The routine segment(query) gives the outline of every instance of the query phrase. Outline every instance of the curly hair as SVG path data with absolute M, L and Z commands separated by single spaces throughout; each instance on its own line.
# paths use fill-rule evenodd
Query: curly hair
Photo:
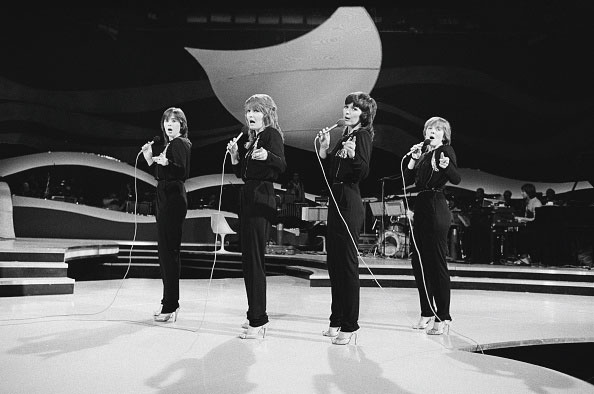
M 360 109 L 362 112 L 360 116 L 361 127 L 368 127 L 369 130 L 373 138 L 374 130 L 373 123 L 376 113 L 377 109 L 377 105 L 375 100 L 368 94 L 363 92 L 353 92 L 348 95 L 345 99 L 345 105 L 351 104 L 355 107 Z
M 272 97 L 266 94 L 254 94 L 247 99 L 244 104 L 244 111 L 246 114 L 246 125 L 250 126 L 247 117 L 248 110 L 252 110 L 260 112 L 263 114 L 263 123 L 265 127 L 271 126 L 279 132 L 284 142 L 284 136 L 278 120 L 277 106 Z M 249 130 L 249 139 L 248 144 L 255 139 L 256 132 L 252 130 Z

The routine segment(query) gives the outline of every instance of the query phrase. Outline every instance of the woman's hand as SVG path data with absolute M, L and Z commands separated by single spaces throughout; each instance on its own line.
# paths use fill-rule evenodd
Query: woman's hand
M 153 157 L 152 148 L 151 150 L 152 143 L 149 142 L 149 143 L 144 144 L 141 149 L 141 153 L 142 152 L 145 159 L 150 166 L 153 162 Z
M 237 137 L 236 137 L 229 141 L 227 145 L 226 149 L 229 153 L 231 158 L 232 164 L 236 165 L 237 164 L 239 163 L 239 153 L 237 143 Z
M 320 142 L 320 149 L 324 149 L 325 150 L 329 149 L 330 141 L 330 135 L 329 131 L 332 129 L 329 127 L 327 127 L 318 132 L 318 138 Z
M 439 165 L 440 167 L 445 169 L 449 164 L 450 160 L 449 157 L 445 156 L 443 151 L 441 154 L 439 158 Z
M 258 149 L 254 149 L 252 152 L 251 158 L 254 160 L 258 160 L 263 161 L 267 159 L 268 155 L 268 153 L 266 149 L 262 148 L 256 148 Z
M 156 157 L 153 157 L 154 162 L 155 162 L 160 165 L 165 166 L 166 166 L 169 164 L 169 160 L 165 157 L 166 156 L 162 154 Z
M 343 147 L 345 150 L 348 157 L 352 159 L 355 155 L 356 141 L 356 136 L 353 137 L 353 138 L 343 142 Z
M 422 149 L 424 144 L 424 142 L 423 142 L 413 145 L 409 151 L 410 154 L 412 159 L 417 160 L 419 159 L 422 153 Z

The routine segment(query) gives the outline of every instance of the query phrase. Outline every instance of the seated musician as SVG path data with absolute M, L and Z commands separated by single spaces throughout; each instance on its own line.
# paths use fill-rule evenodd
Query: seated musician
M 534 185 L 530 183 L 527 183 L 521 186 L 521 193 L 525 202 L 524 216 L 517 216 L 515 217 L 518 222 L 526 224 L 520 228 L 517 247 L 520 254 L 519 258 L 513 263 L 519 265 L 531 265 L 539 262 L 539 260 L 537 249 L 537 241 L 534 228 L 531 224 L 535 219 L 536 208 L 542 206 L 542 202 L 538 199 L 536 190 Z

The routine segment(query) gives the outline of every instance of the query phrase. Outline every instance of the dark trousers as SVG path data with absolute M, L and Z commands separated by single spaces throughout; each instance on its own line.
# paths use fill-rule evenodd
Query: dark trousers
M 364 220 L 364 206 L 361 198 L 358 184 L 333 184 L 332 193 L 338 205 L 342 219 L 332 198 L 330 198 L 327 229 L 327 266 L 330 279 L 332 296 L 330 322 L 330 327 L 340 327 L 342 332 L 351 332 L 359 329 L 358 323 L 360 300 L 360 289 L 358 251 L 359 236 Z
M 421 316 L 430 317 L 436 315 L 439 320 L 451 320 L 450 311 L 450 296 L 451 290 L 450 277 L 446 261 L 447 251 L 447 238 L 451 220 L 451 213 L 443 192 L 426 191 L 418 194 L 415 202 L 413 228 L 413 245 L 411 261 L 414 275 L 420 299 Z
M 240 242 L 242 254 L 242 265 L 244 281 L 248 303 L 247 318 L 251 327 L 259 327 L 269 322 L 266 310 L 266 275 L 265 260 L 266 244 L 269 238 L 270 228 L 276 214 L 276 202 L 274 188 L 272 182 L 256 181 L 246 181 L 241 190 L 240 199 Z
M 162 312 L 167 313 L 174 312 L 179 306 L 179 283 L 181 267 L 180 253 L 183 225 L 187 211 L 187 197 L 185 187 L 183 181 L 159 181 L 157 186 L 156 213 L 156 217 L 158 233 L 158 253 L 161 277 L 163 283 Z

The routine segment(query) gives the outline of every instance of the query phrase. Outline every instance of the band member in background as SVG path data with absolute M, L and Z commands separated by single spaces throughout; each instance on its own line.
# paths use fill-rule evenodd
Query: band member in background
M 524 216 L 516 216 L 517 221 L 525 225 L 520 227 L 518 233 L 518 249 L 520 256 L 513 263 L 517 265 L 526 265 L 539 264 L 540 260 L 539 249 L 537 243 L 538 241 L 535 227 L 533 222 L 536 216 L 536 208 L 543 206 L 533 183 L 526 183 L 521 186 L 521 193 L 524 200 Z
M 154 320 L 159 322 L 176 321 L 179 311 L 179 285 L 181 266 L 180 253 L 183 225 L 187 211 L 188 205 L 185 182 L 189 175 L 192 144 L 188 138 L 188 123 L 184 113 L 180 108 L 170 107 L 163 113 L 161 121 L 161 129 L 163 133 L 164 147 L 155 148 L 152 143 L 145 144 L 142 148 L 142 152 L 149 166 L 154 166 L 154 173 L 157 181 L 156 206 L 156 218 L 158 233 L 158 253 L 160 269 L 163 285 L 163 295 L 160 309 L 154 312 Z M 159 156 L 153 156 L 153 149 L 161 149 Z
M 333 337 L 332 344 L 347 345 L 353 336 L 357 337 L 360 297 L 358 249 L 359 237 L 364 221 L 364 208 L 358 184 L 366 178 L 369 172 L 374 132 L 373 123 L 377 108 L 375 100 L 364 92 L 353 92 L 346 97 L 343 108 L 343 115 L 345 126 L 341 137 L 330 152 L 330 128 L 323 129 L 318 134 L 320 144 L 319 155 L 321 159 L 328 159 L 328 172 L 332 195 L 329 201 L 329 207 L 327 227 L 327 264 L 331 287 L 331 311 L 329 328 L 322 332 L 324 336 Z
M 422 142 L 411 147 L 409 162 L 404 172 L 404 179 L 407 185 L 414 181 L 419 191 L 415 201 L 412 230 L 413 237 L 412 266 L 420 298 L 421 314 L 419 322 L 412 327 L 423 330 L 434 320 L 433 327 L 426 332 L 431 335 L 441 335 L 451 322 L 450 309 L 450 278 L 446 258 L 448 250 L 447 239 L 452 217 L 443 189 L 446 183 L 458 184 L 461 180 L 457 167 L 456 156 L 451 143 L 451 128 L 448 121 L 440 117 L 432 117 L 426 121 L 423 131 L 423 138 L 430 143 Z
M 227 144 L 227 150 L 230 154 L 234 173 L 245 182 L 240 191 L 240 242 L 242 254 L 242 267 L 248 302 L 247 321 L 241 326 L 246 330 L 238 336 L 243 339 L 252 339 L 265 335 L 269 320 L 266 310 L 266 283 L 265 252 L 271 226 L 276 220 L 276 196 L 273 183 L 286 169 L 284 150 L 284 138 L 278 121 L 277 106 L 271 97 L 265 94 L 255 94 L 247 99 L 244 105 L 246 125 L 248 126 L 248 142 L 239 150 L 236 137 Z

